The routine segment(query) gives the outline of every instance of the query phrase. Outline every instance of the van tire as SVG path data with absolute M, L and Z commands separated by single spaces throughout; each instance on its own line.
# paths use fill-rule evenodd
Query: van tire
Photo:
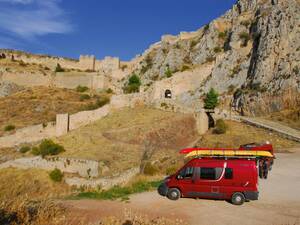
M 242 193 L 238 192 L 237 192 L 233 194 L 231 200 L 232 204 L 237 205 L 242 205 L 245 201 L 246 200 L 244 195 Z
M 177 200 L 181 197 L 181 193 L 179 189 L 175 188 L 171 188 L 171 190 L 170 188 L 167 194 L 168 199 L 173 200 Z

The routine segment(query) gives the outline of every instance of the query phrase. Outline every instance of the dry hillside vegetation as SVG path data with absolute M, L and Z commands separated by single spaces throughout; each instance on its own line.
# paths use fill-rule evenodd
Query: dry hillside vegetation
M 296 129 L 300 130 L 300 106 L 298 109 L 294 109 L 286 110 L 278 112 L 271 113 L 267 118 L 268 119 L 273 120 L 293 128 Z
M 40 73 L 44 74 L 45 75 L 49 74 L 51 72 L 49 68 L 41 65 L 35 64 L 24 63 L 23 61 L 19 61 L 15 60 L 13 62 L 10 58 L 8 59 L 0 59 L 0 66 L 5 69 L 6 72 L 17 72 L 24 73 L 24 72 L 33 74 Z
M 243 144 L 256 142 L 261 143 L 268 141 L 272 143 L 276 151 L 283 151 L 287 148 L 294 147 L 297 143 L 286 139 L 281 137 L 276 134 L 271 132 L 264 129 L 258 128 L 242 123 L 231 121 L 226 121 L 228 128 L 227 132 L 224 134 L 214 134 L 212 130 L 206 133 L 197 143 L 197 147 L 226 147 L 230 148 L 232 147 L 236 148 Z
M 87 96 L 87 94 L 80 93 L 73 90 L 54 88 L 37 87 L 29 89 L 17 93 L 11 96 L 0 98 L 0 136 L 4 134 L 5 127 L 12 124 L 17 129 L 28 126 L 37 124 L 46 123 L 50 121 L 55 121 L 56 114 L 61 113 L 75 113 L 79 111 L 86 110 L 89 106 L 94 104 L 97 100 L 97 96 L 85 98 L 83 100 L 82 96 Z
M 54 198 L 66 196 L 70 193 L 70 189 L 67 185 L 60 183 L 56 183 L 50 180 L 48 172 L 41 170 L 36 169 L 24 170 L 10 168 L 6 169 L 0 169 L 0 201 L 9 200 L 15 200 L 15 201 L 28 199 L 33 200 L 42 200 L 48 198 Z
M 197 135 L 194 118 L 192 116 L 163 111 L 147 108 L 137 108 L 135 109 L 125 109 L 116 112 L 90 125 L 71 132 L 65 136 L 58 138 L 57 142 L 64 146 L 66 150 L 62 155 L 71 157 L 98 160 L 104 162 L 106 166 L 110 169 L 109 174 L 116 172 L 121 172 L 127 169 L 140 165 L 142 158 L 153 161 L 158 160 L 158 164 L 166 164 L 177 157 L 177 150 L 188 145 L 197 139 Z

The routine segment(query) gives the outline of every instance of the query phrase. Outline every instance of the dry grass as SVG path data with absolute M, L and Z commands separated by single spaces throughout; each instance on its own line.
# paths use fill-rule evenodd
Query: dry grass
M 187 225 L 188 223 L 180 219 L 172 219 L 161 217 L 152 218 L 147 215 L 136 212 L 125 208 L 124 210 L 122 219 L 115 217 L 109 217 L 105 218 L 101 221 L 98 221 L 100 222 L 93 225 L 144 225 L 167 225 L 165 224 L 172 225 Z
M 293 128 L 296 129 L 300 130 L 300 108 L 296 109 L 293 109 L 276 112 L 272 113 L 267 117 L 265 118 L 277 121 L 282 124 Z
M 203 137 L 197 144 L 198 147 L 238 147 L 243 144 L 257 142 L 259 143 L 269 141 L 272 143 L 275 149 L 283 149 L 293 147 L 298 144 L 297 143 L 286 139 L 281 137 L 276 134 L 266 130 L 259 128 L 254 127 L 246 124 L 232 121 L 225 121 L 228 126 L 228 131 L 224 134 L 214 134 L 211 130 L 206 134 Z
M 0 66 L 3 68 L 7 68 L 5 69 L 9 72 L 17 72 L 24 73 L 24 72 L 33 74 L 38 73 L 46 74 L 50 74 L 51 72 L 50 70 L 46 70 L 44 66 L 36 64 L 33 64 L 25 63 L 21 61 L 11 61 L 10 57 L 6 59 L 1 59 L 0 62 Z
M 156 160 L 163 158 L 165 155 L 174 154 L 174 149 L 178 150 L 193 141 L 196 137 L 194 126 L 190 118 L 184 115 L 147 108 L 137 108 L 135 109 L 125 109 L 114 113 L 92 124 L 69 133 L 65 136 L 60 138 L 56 141 L 64 146 L 66 150 L 61 156 L 99 160 L 105 163 L 110 169 L 110 174 L 128 169 L 139 165 L 143 154 L 145 140 L 147 140 L 149 133 L 158 133 L 162 138 L 160 146 L 156 146 L 156 152 L 151 159 Z
M 11 200 L 17 201 L 21 200 L 28 199 L 42 200 L 46 198 L 56 198 L 65 196 L 69 194 L 70 190 L 67 185 L 62 183 L 60 184 L 51 181 L 49 177 L 48 172 L 41 170 L 35 169 L 25 170 L 9 168 L 7 169 L 0 169 L 0 201 Z
M 4 134 L 4 130 L 5 126 L 9 125 L 14 125 L 17 129 L 31 125 L 43 123 L 46 123 L 50 121 L 55 121 L 56 114 L 61 113 L 74 113 L 82 110 L 90 104 L 96 102 L 96 97 L 87 100 L 81 101 L 80 100 L 81 93 L 72 90 L 55 88 L 36 87 L 34 88 L 25 90 L 8 97 L 0 98 L 0 136 Z

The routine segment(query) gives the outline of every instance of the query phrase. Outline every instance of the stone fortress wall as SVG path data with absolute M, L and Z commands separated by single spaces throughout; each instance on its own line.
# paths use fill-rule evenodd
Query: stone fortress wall
M 78 86 L 86 86 L 92 89 L 104 89 L 111 88 L 118 94 L 118 89 L 116 86 L 120 80 L 129 75 L 133 71 L 133 66 L 131 62 L 120 62 L 119 58 L 113 57 L 106 57 L 102 60 L 98 60 L 93 56 L 80 56 L 79 60 L 47 56 L 33 55 L 22 52 L 4 50 L 0 50 L 0 54 L 5 54 L 7 58 L 12 58 L 17 61 L 22 61 L 29 64 L 37 64 L 50 69 L 43 72 L 38 71 L 35 73 L 29 72 L 25 70 L 21 72 L 20 71 L 16 72 L 2 68 L 0 72 L 0 81 L 7 81 L 15 83 L 18 85 L 27 87 L 40 86 L 64 88 L 74 89 Z M 62 68 L 72 70 L 74 71 L 54 73 L 54 71 L 57 65 L 58 63 Z

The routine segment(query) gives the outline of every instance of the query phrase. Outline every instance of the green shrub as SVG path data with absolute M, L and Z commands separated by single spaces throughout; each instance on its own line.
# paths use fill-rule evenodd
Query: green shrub
M 22 146 L 19 151 L 24 154 L 25 153 L 26 153 L 32 149 L 28 146 Z
M 17 128 L 13 125 L 8 125 L 4 127 L 4 131 L 11 131 L 16 129 Z
M 63 69 L 59 63 L 58 63 L 55 69 L 55 72 L 63 72 L 66 70 Z
M 80 101 L 89 100 L 91 98 L 90 95 L 86 94 L 82 94 L 81 96 L 80 94 Z
M 47 156 L 48 155 L 58 155 L 60 153 L 65 151 L 64 147 L 60 145 L 55 143 L 51 140 L 50 139 L 46 139 L 42 141 L 38 148 L 38 150 L 34 150 L 36 154 L 41 155 L 43 157 Z
M 206 95 L 204 102 L 204 108 L 207 109 L 214 109 L 218 104 L 218 96 L 219 96 L 217 92 L 212 88 L 211 88 L 209 92 Z
M 36 156 L 40 155 L 41 153 L 39 148 L 37 147 L 33 147 L 31 151 L 32 154 Z
M 216 126 L 214 130 L 213 129 L 213 133 L 218 134 L 225 134 L 228 128 L 224 120 L 222 119 L 218 119 L 216 122 Z
M 134 93 L 139 92 L 139 87 L 140 89 L 141 83 L 140 79 L 136 74 L 132 74 L 130 78 L 129 79 L 128 83 L 124 88 L 124 92 L 127 93 Z
M 50 177 L 52 181 L 57 182 L 61 182 L 63 178 L 63 174 L 60 170 L 56 168 L 55 170 L 54 168 L 54 170 L 50 172 L 49 177 Z
M 181 72 L 183 72 L 187 70 L 191 69 L 190 66 L 186 65 L 183 65 L 181 69 Z
M 151 176 L 155 175 L 158 171 L 158 169 L 153 165 L 149 162 L 148 161 L 145 165 L 143 173 L 146 175 L 150 175 Z
M 169 67 L 168 66 L 165 72 L 166 77 L 168 78 L 172 77 L 173 74 Z
M 76 91 L 78 92 L 82 92 L 80 93 L 88 91 L 90 89 L 88 87 L 79 85 L 79 86 L 76 87 Z

